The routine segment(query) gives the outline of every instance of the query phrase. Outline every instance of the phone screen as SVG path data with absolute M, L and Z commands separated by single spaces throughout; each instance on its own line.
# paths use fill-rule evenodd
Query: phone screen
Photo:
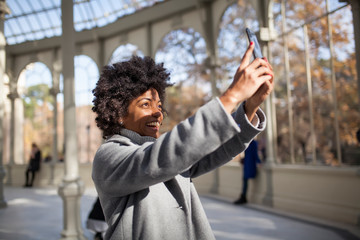
M 249 40 L 249 42 L 254 42 L 255 45 L 253 53 L 254 58 L 263 58 L 263 57 L 260 46 L 258 42 L 257 38 L 254 32 L 253 32 L 248 28 L 246 28 L 246 32 Z

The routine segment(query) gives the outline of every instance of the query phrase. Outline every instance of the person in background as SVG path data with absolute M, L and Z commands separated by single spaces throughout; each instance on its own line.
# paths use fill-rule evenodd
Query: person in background
M 41 152 L 36 143 L 32 143 L 32 147 L 31 152 L 29 163 L 25 174 L 26 180 L 24 187 L 32 187 L 33 185 L 36 173 L 40 170 L 41 158 Z M 29 176 L 31 173 L 31 179 L 30 176 Z
M 264 136 L 260 136 L 260 134 L 257 138 L 258 146 L 258 151 L 260 160 L 263 164 L 266 160 L 266 138 Z
M 254 139 L 249 145 L 247 149 L 245 151 L 245 156 L 241 161 L 241 162 L 243 166 L 243 185 L 241 194 L 238 200 L 235 201 L 234 204 L 247 204 L 247 200 L 248 180 L 251 179 L 255 178 L 257 173 L 257 165 L 262 163 L 258 155 L 258 144 L 256 140 Z
M 99 198 L 97 197 L 92 209 L 89 214 L 86 224 L 87 228 L 88 229 L 95 233 L 94 240 L 103 240 L 104 235 L 108 227 L 106 221 L 105 223 L 105 218 L 103 212 Z
M 178 124 L 170 131 L 161 135 L 159 131 L 166 111 L 163 106 L 165 99 L 165 90 L 169 85 L 169 74 L 162 64 L 157 64 L 149 57 L 142 58 L 134 56 L 128 61 L 112 64 L 104 67 L 94 90 L 93 110 L 96 114 L 96 125 L 102 130 L 105 141 L 98 150 L 94 158 L 92 176 L 108 226 L 104 239 L 142 239 L 153 240 L 164 239 L 181 240 L 185 239 L 210 240 L 215 238 L 192 179 L 215 169 L 230 161 L 247 147 L 254 137 L 265 129 L 266 118 L 259 106 L 268 96 L 273 88 L 273 70 L 267 60 L 258 58 L 250 63 L 254 46 L 251 42 L 229 88 L 219 97 L 215 98 L 203 106 L 191 117 Z

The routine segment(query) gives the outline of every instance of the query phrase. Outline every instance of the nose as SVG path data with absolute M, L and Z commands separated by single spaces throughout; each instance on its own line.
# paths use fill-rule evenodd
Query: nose
M 157 118 L 161 117 L 163 115 L 162 110 L 162 109 L 157 106 L 153 106 L 152 109 L 152 115 Z

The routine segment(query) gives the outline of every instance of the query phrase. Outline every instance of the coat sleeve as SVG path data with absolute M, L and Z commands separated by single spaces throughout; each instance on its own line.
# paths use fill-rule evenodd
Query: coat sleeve
M 202 159 L 198 162 L 190 169 L 190 175 L 194 178 L 213 170 L 231 160 L 240 153 L 244 151 L 249 145 L 255 136 L 264 130 L 266 125 L 266 119 L 265 115 L 260 108 L 256 113 L 259 119 L 259 123 L 255 126 L 249 121 L 245 113 L 243 103 L 233 115 L 236 122 L 240 128 L 240 132 L 238 133 L 228 141 L 220 146 L 217 150 L 209 154 Z
M 92 177 L 97 188 L 111 196 L 123 196 L 141 190 L 158 183 L 166 181 L 189 169 L 195 164 L 206 156 L 216 151 L 221 146 L 234 138 L 239 138 L 238 135 L 241 131 L 239 126 L 230 115 L 226 113 L 218 99 L 214 99 L 199 109 L 195 115 L 182 122 L 169 132 L 161 136 L 154 142 L 150 142 L 140 145 L 132 144 L 126 145 L 116 142 L 108 142 L 102 145 L 97 152 L 94 160 Z

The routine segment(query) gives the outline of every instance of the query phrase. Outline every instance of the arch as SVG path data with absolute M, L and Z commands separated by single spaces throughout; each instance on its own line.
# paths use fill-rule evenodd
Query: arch
M 75 102 L 77 106 L 86 105 L 91 105 L 92 99 L 92 95 L 91 91 L 95 88 L 96 83 L 99 77 L 99 71 L 96 62 L 91 58 L 86 55 L 78 55 L 74 57 L 74 67 L 75 73 L 74 71 L 75 87 L 75 98 L 76 96 Z
M 152 49 L 153 57 L 155 57 L 156 50 L 158 49 L 163 39 L 168 33 L 177 29 L 181 29 L 192 28 L 203 36 L 205 35 L 203 26 L 201 22 L 201 17 L 203 13 L 197 9 L 195 11 L 178 13 L 177 14 L 166 19 L 151 25 L 152 43 Z
M 15 125 L 22 125 L 16 127 L 17 131 L 15 138 L 20 137 L 24 139 L 23 143 L 24 143 L 22 151 L 19 151 L 20 145 L 17 152 L 19 159 L 21 154 L 26 161 L 30 155 L 31 143 L 36 142 L 41 149 L 44 155 L 49 155 L 51 152 L 52 134 L 52 121 L 50 120 L 53 116 L 53 100 L 49 92 L 49 90 L 52 85 L 52 76 L 49 68 L 43 62 L 33 62 L 35 63 L 30 63 L 21 71 L 17 80 L 18 93 L 23 102 L 19 101 L 15 102 L 17 111 L 17 115 Z
M 144 54 L 139 48 L 139 47 L 130 43 L 129 43 L 118 46 L 115 50 L 114 50 L 107 64 L 112 64 L 119 61 L 122 61 L 130 59 L 132 55 L 137 55 L 143 57 L 144 55 Z
M 217 55 L 219 60 L 222 64 L 219 66 L 218 73 L 218 79 L 223 79 L 221 88 L 224 88 L 228 85 L 241 61 L 243 55 L 247 48 L 248 42 L 244 28 L 248 27 L 254 31 L 259 31 L 260 26 L 257 18 L 256 11 L 253 6 L 249 1 L 242 1 L 243 5 L 239 5 L 238 3 L 234 3 L 228 6 L 223 13 L 218 26 L 219 31 L 217 37 Z
M 26 55 L 22 55 L 18 56 L 10 57 L 10 63 L 7 67 L 11 77 L 11 79 L 17 83 L 17 81 L 22 71 L 28 66 L 33 63 L 37 63 L 37 62 L 41 63 L 46 66 L 46 68 L 50 70 L 50 73 L 53 69 L 53 63 L 57 61 L 54 57 L 53 51 L 47 50 L 49 51 L 43 51 L 40 53 L 35 54 L 33 53 Z
M 155 60 L 158 62 L 164 62 L 164 66 L 172 73 L 172 78 L 175 82 L 192 80 L 188 76 L 187 72 L 189 72 L 189 65 L 193 65 L 194 69 L 193 68 L 194 73 L 198 72 L 205 71 L 204 66 L 204 62 L 207 57 L 206 46 L 205 40 L 200 33 L 196 31 L 192 28 L 178 28 L 167 33 L 162 39 L 155 53 Z M 171 41 L 168 46 L 166 43 Z
M 39 62 L 32 62 L 30 63 L 29 63 L 20 71 L 19 76 L 17 79 L 18 84 L 21 80 L 25 81 L 24 84 L 29 86 L 27 80 L 31 80 L 33 84 L 38 84 L 43 83 L 47 84 L 52 87 L 52 76 L 49 68 L 45 63 Z M 22 74 L 27 74 L 23 77 Z
M 93 59 L 86 55 L 78 55 L 74 57 L 75 74 L 74 72 L 75 82 L 75 95 L 76 113 L 77 137 L 77 149 L 78 147 L 77 155 L 80 163 L 92 162 L 94 156 L 97 148 L 101 145 L 101 132 L 96 128 L 95 119 L 95 114 L 91 111 L 93 96 L 92 91 L 95 87 L 99 77 L 99 71 L 96 63 Z
M 221 31 L 221 23 L 224 15 L 229 9 L 230 8 L 235 5 L 239 5 L 239 3 L 248 5 L 249 6 L 255 11 L 256 18 L 260 28 L 261 24 L 260 18 L 261 18 L 258 8 L 257 10 L 257 5 L 256 1 L 246 0 L 242 0 L 244 1 L 228 1 L 220 6 L 217 6 L 218 9 L 215 10 L 216 15 L 214 15 L 215 25 L 215 30 L 214 32 L 216 36 L 218 36 L 220 31 Z M 244 37 L 246 36 L 245 32 L 242 33 Z M 268 8 L 268 12 L 272 10 Z M 240 14 L 239 17 L 241 16 Z M 270 0 L 272 1 L 274 0 Z
M 164 66 L 171 74 L 171 82 L 175 83 L 174 87 L 168 89 L 167 94 L 166 108 L 168 109 L 168 116 L 165 120 L 163 131 L 169 130 L 177 123 L 193 114 L 195 110 L 206 102 L 210 98 L 211 94 L 210 74 L 205 62 L 207 58 L 206 44 L 205 40 L 200 33 L 191 28 L 180 28 L 169 32 L 164 37 L 155 53 L 155 62 L 164 62 Z

